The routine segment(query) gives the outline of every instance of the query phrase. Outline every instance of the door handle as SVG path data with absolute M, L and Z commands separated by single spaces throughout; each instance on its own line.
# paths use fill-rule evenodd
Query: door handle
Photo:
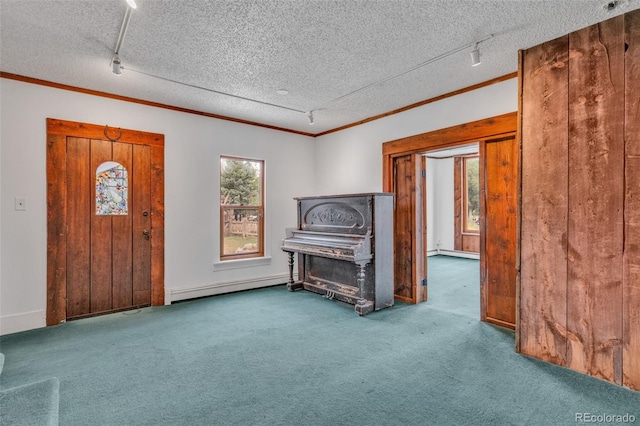
M 149 231 L 145 229 L 145 230 L 142 231 L 143 236 L 148 240 L 150 235 Z

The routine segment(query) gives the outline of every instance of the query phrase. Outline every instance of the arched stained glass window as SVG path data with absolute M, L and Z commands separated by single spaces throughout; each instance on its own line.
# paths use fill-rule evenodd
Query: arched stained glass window
M 96 174 L 96 215 L 128 215 L 128 178 L 126 168 L 119 163 L 111 161 L 102 163 L 97 169 Z

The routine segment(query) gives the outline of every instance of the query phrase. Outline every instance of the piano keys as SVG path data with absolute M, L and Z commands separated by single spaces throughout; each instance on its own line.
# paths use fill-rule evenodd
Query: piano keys
M 392 306 L 394 301 L 393 254 L 393 193 L 368 193 L 360 194 L 296 198 L 298 211 L 297 228 L 282 241 L 282 250 L 289 254 L 289 281 L 286 287 L 291 291 L 302 289 L 321 294 L 330 299 L 334 299 L 355 305 L 355 311 L 360 315 L 365 315 L 373 311 Z M 298 255 L 298 281 L 294 281 L 294 254 Z

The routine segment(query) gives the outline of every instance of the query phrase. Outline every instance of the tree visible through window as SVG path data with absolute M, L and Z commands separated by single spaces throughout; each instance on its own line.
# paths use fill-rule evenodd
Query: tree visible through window
M 258 257 L 263 255 L 263 217 L 264 213 L 263 198 L 263 161 L 229 157 L 221 157 L 220 167 L 221 243 L 221 259 L 228 259 L 250 257 Z
M 463 209 L 464 214 L 462 219 L 463 221 L 463 232 L 470 233 L 479 233 L 480 211 L 479 186 L 479 157 L 474 157 L 465 157 L 463 163 L 464 176 Z

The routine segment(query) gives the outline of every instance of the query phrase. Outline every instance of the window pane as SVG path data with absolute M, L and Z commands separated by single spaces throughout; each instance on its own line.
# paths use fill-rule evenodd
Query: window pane
M 255 253 L 259 252 L 259 245 L 258 241 L 260 226 L 259 220 L 260 214 L 258 209 L 223 208 L 223 238 L 224 242 L 223 247 L 223 255 L 233 255 Z
M 261 205 L 261 162 L 239 159 L 221 158 L 221 205 L 250 206 L 254 206 Z
M 127 170 L 120 163 L 110 161 L 101 164 L 96 171 L 96 215 L 128 215 L 128 204 L 127 200 L 128 192 L 128 185 Z
M 467 232 L 478 232 L 479 230 L 480 213 L 479 192 L 479 157 L 469 157 L 465 159 L 465 186 L 466 190 L 465 195 L 465 208 L 466 216 L 464 219 L 464 230 Z
M 263 161 L 226 157 L 221 157 L 220 188 L 221 236 L 220 245 L 221 259 L 227 259 L 262 256 L 264 244 L 263 237 L 263 216 L 264 212 L 263 199 Z

